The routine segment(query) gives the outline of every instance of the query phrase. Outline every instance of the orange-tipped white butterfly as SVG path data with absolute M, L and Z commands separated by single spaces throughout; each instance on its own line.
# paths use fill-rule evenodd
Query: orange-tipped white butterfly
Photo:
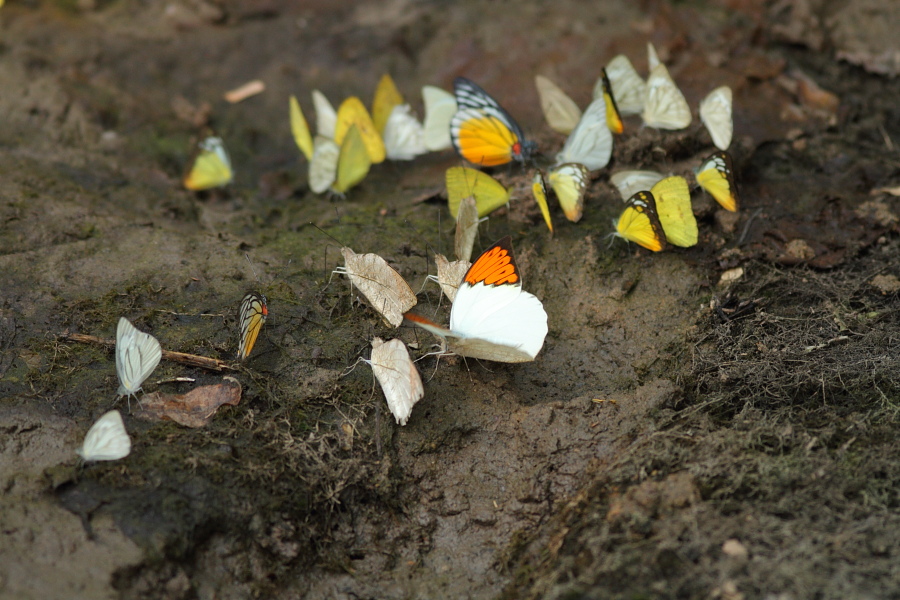
M 458 109 L 451 120 L 450 135 L 454 146 L 460 156 L 471 163 L 486 166 L 493 166 L 505 164 L 514 160 L 525 162 L 534 150 L 536 145 L 533 141 L 526 140 L 521 129 L 514 119 L 489 95 L 475 83 L 463 77 L 457 77 L 454 83 L 454 91 Z
M 366 361 L 371 367 L 383 390 L 389 409 L 395 418 L 397 423 L 401 425 L 406 425 L 413 407 L 424 395 L 424 388 L 418 371 L 411 359 L 406 345 L 400 339 L 395 339 L 384 342 L 380 337 L 375 337 L 372 341 L 371 360 Z
M 262 327 L 268 317 L 267 301 L 264 295 L 254 292 L 249 292 L 243 297 L 239 311 L 240 334 L 238 353 L 238 360 L 245 360 L 249 355 L 255 344 Z
M 404 316 L 410 321 L 445 339 L 450 351 L 461 356 L 510 363 L 533 361 L 542 348 L 547 331 L 547 315 L 540 300 L 533 295 L 522 290 L 520 273 L 513 256 L 510 237 L 506 236 L 482 254 L 468 270 L 457 292 L 451 311 L 449 330 L 415 314 L 407 312 Z

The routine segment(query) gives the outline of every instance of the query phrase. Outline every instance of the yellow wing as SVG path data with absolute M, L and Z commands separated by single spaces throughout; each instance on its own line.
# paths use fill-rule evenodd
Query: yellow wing
M 612 90 L 605 68 L 601 70 L 602 92 L 605 103 L 607 124 L 611 132 L 618 134 L 623 133 L 624 127 Z
M 544 219 L 551 233 L 553 232 L 553 226 L 547 201 L 547 192 L 545 182 L 540 170 L 537 170 L 534 176 L 532 186 L 532 191 L 535 199 L 540 209 Z
M 577 163 L 565 163 L 552 170 L 549 175 L 550 184 L 568 220 L 577 222 L 582 218 L 584 197 L 588 181 L 589 171 L 584 165 Z
M 292 134 L 296 144 L 303 153 L 308 161 L 312 159 L 313 151 L 313 142 L 309 127 L 298 101 L 296 97 L 292 95 L 289 100 L 290 125 Z
M 475 197 L 479 217 L 485 216 L 509 202 L 510 192 L 498 182 L 484 172 L 464 167 L 451 167 L 446 172 L 446 182 L 448 194 L 448 205 L 451 213 L 455 219 L 458 213 L 461 200 L 469 195 Z
M 721 151 L 713 154 L 704 160 L 696 175 L 697 182 L 707 192 L 724 208 L 729 211 L 736 212 L 739 208 L 740 203 L 734 178 L 731 157 L 727 152 Z
M 662 251 L 666 246 L 666 240 L 657 213 L 653 195 L 649 192 L 641 191 L 630 198 L 620 217 L 615 223 L 616 230 L 615 235 L 636 243 L 654 252 Z
M 567 135 L 574 129 L 581 117 L 582 113 L 579 107 L 565 92 L 549 79 L 540 75 L 536 75 L 535 80 L 536 87 L 539 94 L 542 109 L 546 119 L 551 128 L 560 133 Z
M 386 157 L 386 151 L 383 141 L 362 101 L 356 97 L 349 97 L 341 105 L 338 110 L 334 138 L 335 143 L 341 146 L 344 138 L 354 124 L 357 128 L 366 148 L 372 164 L 382 163 Z
M 685 247 L 690 247 L 698 243 L 698 226 L 692 211 L 690 192 L 686 180 L 679 176 L 671 176 L 661 180 L 651 188 L 651 192 L 656 202 L 656 207 L 663 230 L 668 241 L 676 246 Z
M 375 92 L 372 107 L 372 119 L 376 130 L 380 135 L 384 134 L 385 127 L 392 111 L 394 107 L 403 104 L 403 98 L 389 74 L 384 74 L 379 82 Z
M 363 180 L 369 172 L 371 162 L 365 142 L 357 127 L 352 125 L 346 135 L 341 146 L 338 160 L 336 180 L 332 186 L 333 190 L 339 194 L 343 194 Z
M 182 182 L 188 190 L 198 191 L 225 186 L 233 180 L 233 173 L 230 161 L 220 137 L 208 137 L 199 144 L 199 150 L 189 171 Z

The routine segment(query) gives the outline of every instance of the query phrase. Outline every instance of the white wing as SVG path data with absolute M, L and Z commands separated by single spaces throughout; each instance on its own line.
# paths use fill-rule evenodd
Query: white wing
M 602 97 L 595 100 L 590 104 L 567 140 L 562 150 L 556 157 L 556 164 L 569 163 L 579 163 L 584 165 L 590 170 L 595 170 L 605 167 L 608 163 L 613 149 L 613 138 L 606 121 L 606 107 L 605 102 Z
M 312 98 L 316 114 L 316 131 L 317 135 L 330 139 L 334 138 L 337 116 L 336 111 L 324 95 L 318 90 L 313 90 L 312 94 Z
M 117 372 L 120 383 L 118 395 L 132 395 L 141 389 L 142 384 L 156 368 L 161 358 L 161 348 L 159 342 L 152 335 L 139 331 L 125 318 L 121 317 L 117 325 L 116 359 Z
M 407 104 L 394 106 L 383 131 L 383 138 L 387 158 L 393 160 L 411 160 L 420 155 L 427 153 L 427 149 L 424 144 L 423 127 L 411 112 L 411 107 Z
M 317 135 L 314 141 L 314 149 L 313 156 L 309 163 L 308 172 L 308 181 L 310 189 L 317 194 L 321 194 L 327 191 L 335 181 L 340 151 L 340 147 L 330 139 Z
M 112 410 L 99 418 L 88 431 L 82 447 L 75 452 L 86 461 L 107 461 L 120 459 L 129 455 L 131 447 L 131 441 L 125 429 L 122 417 L 118 410 Z
M 425 109 L 424 133 L 423 135 L 425 147 L 430 151 L 437 151 L 453 147 L 450 135 L 450 122 L 453 116 L 457 111 L 457 105 L 454 95 L 442 89 L 432 86 L 423 86 L 422 93 Z
M 647 86 L 643 79 L 636 71 L 627 57 L 619 54 L 608 63 L 606 70 L 618 109 L 623 114 L 639 114 L 643 111 L 647 93 Z M 597 82 L 594 89 L 594 99 L 602 98 L 602 77 Z
M 372 340 L 372 351 L 369 363 L 384 392 L 389 409 L 399 425 L 406 425 L 413 407 L 424 395 L 424 388 L 419 374 L 409 355 L 406 345 L 400 339 L 395 339 L 385 342 L 377 337 Z
M 685 128 L 690 125 L 692 118 L 690 108 L 682 93 L 671 78 L 665 65 L 659 64 L 652 70 L 648 79 L 648 87 L 647 98 L 642 115 L 645 124 L 650 127 L 673 130 Z
M 463 282 L 458 291 L 450 314 L 450 329 L 454 338 L 448 340 L 451 350 L 463 356 L 506 362 L 523 362 L 533 360 L 541 349 L 548 330 L 546 313 L 541 302 L 534 295 L 523 291 L 520 285 L 504 284 L 500 285 L 470 284 Z
M 619 191 L 622 196 L 623 201 L 628 201 L 633 195 L 639 191 L 650 190 L 654 185 L 666 176 L 655 171 L 637 170 L 631 170 L 629 171 L 622 171 L 615 173 L 610 176 L 610 181 Z
M 540 75 L 535 75 L 535 82 L 544 115 L 551 128 L 560 133 L 568 135 L 574 129 L 582 115 L 580 108 L 565 92 L 549 79 Z
M 727 150 L 731 142 L 733 133 L 732 104 L 732 89 L 726 85 L 715 89 L 701 101 L 699 108 L 700 117 L 709 132 L 714 144 L 721 150 Z
M 403 320 L 403 314 L 417 303 L 417 298 L 405 280 L 381 257 L 375 254 L 355 254 L 350 248 L 344 247 L 341 251 L 345 261 L 345 271 L 351 282 L 365 297 L 373 308 L 381 314 L 388 323 L 395 327 L 399 327 Z
M 648 71 L 652 72 L 655 67 L 661 64 L 658 54 L 652 42 L 648 41 L 647 44 L 648 66 Z

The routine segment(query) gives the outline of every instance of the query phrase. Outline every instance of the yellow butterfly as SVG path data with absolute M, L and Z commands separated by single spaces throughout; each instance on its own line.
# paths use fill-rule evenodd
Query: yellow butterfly
M 194 158 L 192 167 L 182 180 L 184 185 L 188 190 L 198 191 L 225 186 L 233 180 L 233 173 L 229 157 L 220 137 L 209 136 L 198 145 L 198 152 Z
M 354 123 L 345 136 L 341 145 L 337 166 L 336 180 L 332 186 L 333 191 L 339 194 L 344 194 L 351 188 L 355 186 L 365 178 L 369 171 L 371 164 L 370 156 L 364 138 Z
M 733 169 L 731 157 L 727 152 L 719 151 L 706 158 L 697 172 L 696 177 L 698 184 L 706 191 L 715 198 L 722 207 L 729 211 L 736 212 L 739 208 L 739 199 L 733 173 Z
M 565 163 L 551 170 L 549 176 L 550 184 L 568 220 L 577 222 L 582 218 L 584 197 L 589 177 L 589 172 L 586 166 L 578 163 Z
M 671 176 L 661 180 L 653 186 L 650 190 L 656 202 L 657 213 L 667 240 L 674 245 L 682 247 L 690 247 L 697 244 L 698 238 L 698 226 L 692 210 L 690 192 L 687 182 L 682 176 Z
M 657 213 L 656 204 L 652 193 L 645 191 L 640 191 L 629 199 L 624 210 L 618 220 L 614 220 L 615 231 L 614 235 L 636 243 L 652 251 L 657 252 L 665 249 L 666 245 L 665 235 Z
M 553 226 L 548 204 L 547 199 L 547 193 L 545 181 L 539 169 L 537 170 L 533 178 L 532 189 L 533 195 L 540 209 L 544 219 L 551 233 L 553 232 Z
M 289 110 L 291 131 L 296 144 L 303 153 L 308 161 L 312 159 L 314 148 L 313 142 L 309 127 L 298 101 L 296 97 L 291 95 L 289 99 Z
M 567 135 L 574 129 L 581 117 L 582 113 L 579 107 L 565 92 L 549 79 L 540 75 L 535 75 L 535 83 L 540 99 L 542 109 L 546 119 L 551 128 L 560 133 Z
M 372 164 L 379 164 L 385 160 L 386 154 L 384 143 L 363 103 L 359 98 L 353 96 L 346 99 L 338 109 L 334 137 L 334 142 L 340 146 L 349 130 L 355 125 L 365 145 Z
M 376 130 L 380 135 L 384 135 L 385 128 L 391 113 L 395 107 L 404 103 L 403 98 L 389 74 L 384 74 L 379 82 L 375 92 L 372 107 L 372 120 Z
M 611 132 L 618 134 L 624 133 L 624 126 L 612 90 L 605 68 L 601 72 L 601 80 L 602 92 L 606 108 L 606 116 L 607 124 Z
M 448 194 L 448 205 L 451 213 L 455 219 L 459 210 L 460 203 L 466 196 L 474 196 L 478 210 L 478 216 L 483 217 L 508 203 L 510 198 L 510 191 L 490 176 L 483 172 L 465 167 L 451 167 L 446 172 L 446 183 Z

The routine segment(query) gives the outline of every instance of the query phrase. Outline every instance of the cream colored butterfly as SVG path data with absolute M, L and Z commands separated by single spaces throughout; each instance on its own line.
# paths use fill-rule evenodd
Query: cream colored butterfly
M 690 108 L 682 93 L 671 78 L 665 65 L 659 64 L 651 71 L 647 85 L 647 97 L 642 116 L 644 123 L 648 126 L 662 129 L 675 130 L 688 127 L 692 120 Z
M 608 163 L 613 149 L 613 136 L 608 127 L 606 115 L 606 103 L 602 96 L 589 105 L 575 128 L 569 136 L 561 152 L 556 155 L 556 164 L 571 163 L 578 163 L 583 165 L 589 170 L 595 170 L 605 167 Z
M 437 151 L 452 148 L 452 142 L 450 134 L 450 121 L 458 109 L 454 95 L 440 88 L 432 86 L 423 86 L 422 95 L 425 108 L 425 118 L 423 128 L 423 135 L 425 147 L 430 151 Z
M 316 114 L 316 131 L 318 136 L 330 139 L 334 139 L 337 120 L 337 114 L 335 110 L 323 93 L 318 90 L 313 90 L 312 94 L 312 98 Z
M 648 41 L 647 44 L 648 66 L 648 71 L 652 71 L 655 67 L 661 64 L 658 54 L 652 42 Z
M 373 308 L 382 315 L 386 322 L 395 327 L 399 327 L 403 320 L 403 314 L 417 303 L 417 299 L 411 288 L 397 271 L 390 267 L 383 258 L 373 253 L 363 254 L 356 254 L 347 246 L 340 249 L 345 261 L 345 267 L 339 267 L 333 272 L 347 275 L 352 283 L 362 294 Z
M 709 93 L 701 102 L 699 108 L 700 117 L 707 129 L 716 147 L 723 151 L 728 149 L 732 140 L 733 130 L 732 107 L 732 89 L 727 86 L 721 86 Z
M 582 113 L 579 107 L 565 92 L 549 79 L 541 75 L 535 75 L 535 82 L 543 112 L 550 127 L 556 131 L 566 135 L 570 134 L 580 120 Z
M 101 416 L 87 432 L 82 447 L 75 451 L 85 462 L 98 461 L 108 461 L 117 460 L 128 456 L 131 449 L 131 440 L 125 428 L 121 414 L 118 410 L 112 410 Z
M 415 118 L 408 103 L 394 106 L 384 127 L 383 138 L 387 158 L 391 160 L 411 160 L 418 156 L 428 152 L 424 142 L 424 133 L 422 124 Z
M 623 114 L 639 114 L 643 111 L 647 93 L 647 85 L 641 76 L 636 71 L 627 57 L 623 55 L 618 55 L 610 61 L 606 67 L 606 71 L 619 112 Z M 601 98 L 603 94 L 603 82 L 601 76 L 595 85 L 593 95 L 594 99 Z
M 437 275 L 429 275 L 428 279 L 435 282 L 440 286 L 442 291 L 452 303 L 455 301 L 456 295 L 460 285 L 471 264 L 468 260 L 449 261 L 446 257 L 440 254 L 435 254 L 435 262 L 437 270 Z
M 400 339 L 395 339 L 384 342 L 381 338 L 375 337 L 372 341 L 371 359 L 366 361 L 372 368 L 375 376 L 382 388 L 390 411 L 401 426 L 405 426 L 411 414 L 413 406 L 424 397 L 424 388 L 418 371 L 411 359 L 406 345 Z
M 316 136 L 312 159 L 309 164 L 309 187 L 315 193 L 321 194 L 330 189 L 338 195 L 342 195 L 363 180 L 368 173 L 371 165 L 371 160 L 364 142 L 356 126 L 352 125 L 340 146 L 330 139 Z
M 478 229 L 479 220 L 477 203 L 474 196 L 467 196 L 461 200 L 459 206 L 456 218 L 456 227 L 454 243 L 455 254 L 458 260 L 468 262 L 470 259 Z
M 127 397 L 130 411 L 130 397 L 137 394 L 141 389 L 142 384 L 152 373 L 160 362 L 162 354 L 160 343 L 150 334 L 138 331 L 126 318 L 122 317 L 118 321 L 116 340 L 116 366 L 119 382 L 118 395 Z
M 639 191 L 650 190 L 654 185 L 666 176 L 655 171 L 641 170 L 627 170 L 615 173 L 610 176 L 611 183 L 617 188 L 621 195 L 623 202 L 628 201 L 633 195 Z

